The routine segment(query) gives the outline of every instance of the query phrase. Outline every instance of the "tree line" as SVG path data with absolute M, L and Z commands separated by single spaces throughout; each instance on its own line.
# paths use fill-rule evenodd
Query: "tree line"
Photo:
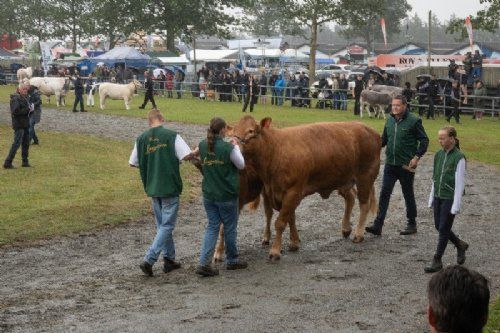
M 419 34 L 425 36 L 425 21 L 416 16 L 410 18 L 406 17 L 412 8 L 406 0 L 91 0 L 87 1 L 73 0 L 3 0 L 3 7 L 0 13 L 0 32 L 14 34 L 25 37 L 36 37 L 40 40 L 71 36 L 74 49 L 80 39 L 96 36 L 105 37 L 110 43 L 111 48 L 121 38 L 139 30 L 149 34 L 154 33 L 162 36 L 168 49 L 175 52 L 174 40 L 182 35 L 189 40 L 194 32 L 198 35 L 215 35 L 228 38 L 235 30 L 249 32 L 255 35 L 269 36 L 281 34 L 302 35 L 308 40 L 311 48 L 310 70 L 313 74 L 315 70 L 315 55 L 318 39 L 331 24 L 338 25 L 333 34 L 349 40 L 358 39 L 365 41 L 370 50 L 373 43 L 383 40 L 380 30 L 380 19 L 384 17 L 389 40 L 401 42 L 408 39 L 409 34 Z M 500 0 L 481 0 L 485 8 L 477 13 L 471 13 L 474 28 L 491 32 L 498 38 L 498 19 L 500 12 Z M 455 39 L 464 38 L 463 18 L 451 18 L 449 26 L 444 26 L 434 16 L 433 33 L 447 33 Z

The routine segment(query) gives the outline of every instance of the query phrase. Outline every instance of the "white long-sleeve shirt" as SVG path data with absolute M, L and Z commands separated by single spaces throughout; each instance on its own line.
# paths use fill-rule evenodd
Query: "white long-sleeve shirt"
M 179 134 L 176 135 L 175 144 L 175 153 L 177 158 L 181 161 L 189 154 L 191 153 L 191 150 L 187 144 Z M 139 163 L 137 149 L 137 143 L 135 143 L 131 154 L 129 160 L 129 165 L 137 167 L 139 166 Z
M 230 159 L 235 166 L 240 170 L 244 169 L 245 167 L 245 163 L 244 158 L 238 145 L 235 145 L 230 155 Z
M 453 204 L 451 210 L 451 214 L 458 214 L 460 211 L 465 185 L 466 169 L 466 165 L 465 158 L 462 158 L 458 163 L 456 168 L 455 175 L 455 184 Z M 434 182 L 432 182 L 431 190 L 429 196 L 428 207 L 431 208 L 434 200 Z

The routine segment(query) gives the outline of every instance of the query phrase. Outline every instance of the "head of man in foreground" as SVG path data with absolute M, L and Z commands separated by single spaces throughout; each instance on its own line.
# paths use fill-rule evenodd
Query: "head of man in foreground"
M 436 333 L 444 332 L 451 333 L 480 333 L 487 322 L 490 293 L 487 279 L 478 273 L 458 265 L 450 266 L 434 275 L 429 282 L 428 287 L 428 298 L 429 302 L 428 313 L 428 318 L 431 328 L 431 332 Z

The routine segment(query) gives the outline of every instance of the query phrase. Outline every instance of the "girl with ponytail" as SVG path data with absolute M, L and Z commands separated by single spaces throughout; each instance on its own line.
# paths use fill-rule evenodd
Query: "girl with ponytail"
M 459 213 L 465 186 L 465 155 L 460 151 L 459 146 L 456 129 L 451 126 L 447 126 L 438 131 L 439 143 L 443 149 L 437 152 L 434 158 L 433 181 L 429 198 L 429 207 L 433 207 L 435 227 L 439 233 L 437 249 L 430 265 L 423 270 L 428 273 L 436 272 L 442 269 L 442 263 L 441 259 L 449 240 L 453 243 L 457 249 L 457 263 L 461 265 L 465 262 L 465 253 L 469 246 L 467 243 L 461 240 L 453 233 L 452 228 L 455 216 Z
M 226 269 L 230 270 L 246 268 L 248 263 L 238 258 L 238 251 L 236 243 L 238 215 L 239 173 L 245 166 L 244 158 L 236 142 L 229 143 L 224 140 L 227 129 L 226 122 L 221 118 L 216 117 L 211 120 L 207 133 L 207 138 L 200 143 L 198 149 L 202 164 L 203 181 L 202 183 L 203 201 L 208 221 L 202 246 L 199 263 L 195 273 L 204 276 L 211 276 L 218 275 L 218 269 L 211 265 L 220 228 L 221 222 L 224 227 L 224 236 L 226 255 Z

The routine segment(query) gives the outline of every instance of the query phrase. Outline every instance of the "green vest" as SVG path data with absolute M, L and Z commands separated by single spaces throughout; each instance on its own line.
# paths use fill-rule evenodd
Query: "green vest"
M 175 141 L 177 133 L 161 126 L 150 128 L 137 139 L 137 149 L 140 173 L 146 194 L 150 197 L 164 197 L 166 198 L 179 196 L 182 191 L 182 182 L 179 169 L 179 162 L 175 152 Z
M 202 187 L 203 195 L 208 200 L 216 202 L 223 202 L 232 200 L 238 198 L 239 192 L 239 171 L 230 159 L 230 155 L 234 147 L 232 144 L 225 142 L 219 137 L 216 138 L 213 154 L 208 151 L 208 144 L 206 139 L 199 144 L 199 149 L 202 163 L 203 177 Z
M 433 179 L 434 189 L 434 196 L 443 199 L 453 199 L 455 187 L 455 174 L 458 163 L 465 156 L 459 149 L 455 148 L 447 153 L 443 150 L 441 150 L 435 154 L 434 161 Z
M 418 147 L 418 143 L 416 133 L 414 128 L 419 119 L 419 118 L 407 111 L 407 115 L 398 123 L 394 117 L 390 116 L 386 122 L 385 127 L 387 136 L 386 157 L 386 164 L 397 166 L 408 165 L 410 161 L 416 154 Z

